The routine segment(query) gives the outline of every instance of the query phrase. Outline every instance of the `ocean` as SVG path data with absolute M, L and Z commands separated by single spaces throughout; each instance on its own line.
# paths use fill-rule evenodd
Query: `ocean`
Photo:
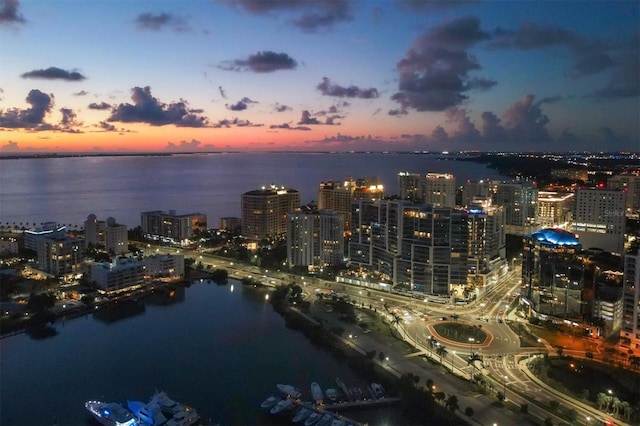
M 240 216 L 241 194 L 271 184 L 297 189 L 301 194 L 301 202 L 306 203 L 316 200 L 319 184 L 324 181 L 340 181 L 348 178 L 377 177 L 388 195 L 397 194 L 397 174 L 401 171 L 416 173 L 436 172 L 453 174 L 458 184 L 470 179 L 506 179 L 484 165 L 472 162 L 440 160 L 438 155 L 402 153 L 222 153 L 217 154 L 179 154 L 163 156 L 95 156 L 52 158 L 28 158 L 0 160 L 0 223 L 5 225 L 22 224 L 27 227 L 44 222 L 56 222 L 81 227 L 89 214 L 95 214 L 101 221 L 111 217 L 131 228 L 140 225 L 140 212 L 155 210 L 175 210 L 179 214 L 198 212 L 207 215 L 209 228 L 217 228 L 220 217 Z

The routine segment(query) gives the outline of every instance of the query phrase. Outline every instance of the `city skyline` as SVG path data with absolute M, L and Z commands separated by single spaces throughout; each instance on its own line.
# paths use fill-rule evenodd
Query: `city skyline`
M 319 0 L 302 2 L 282 0 L 117 2 L 49 2 L 0 0 L 2 76 L 0 83 L 0 153 L 28 152 L 253 151 L 348 151 L 387 150 L 574 151 L 583 150 L 640 151 L 639 4 L 633 1 L 520 2 L 399 0 L 395 1 Z

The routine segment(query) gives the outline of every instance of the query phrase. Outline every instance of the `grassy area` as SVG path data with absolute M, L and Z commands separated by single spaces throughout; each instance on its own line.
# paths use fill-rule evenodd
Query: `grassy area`
M 487 334 L 479 327 L 463 323 L 453 322 L 442 322 L 434 325 L 433 327 L 438 334 L 442 337 L 459 343 L 469 344 L 471 338 L 475 344 L 480 344 L 487 340 Z

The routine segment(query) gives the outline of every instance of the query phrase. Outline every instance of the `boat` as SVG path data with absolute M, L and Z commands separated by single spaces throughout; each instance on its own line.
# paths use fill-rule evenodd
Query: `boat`
M 323 416 L 322 414 L 316 411 L 313 411 L 305 421 L 304 425 L 307 426 L 312 426 L 319 422 L 320 420 Z
M 337 385 L 342 391 L 345 395 L 347 399 L 351 401 L 353 398 L 349 389 L 346 385 L 340 378 L 336 378 L 335 380 Z
M 293 386 L 291 385 L 281 384 L 277 384 L 277 388 L 283 393 L 286 395 L 290 396 L 297 399 L 301 397 L 301 392 Z
M 293 423 L 297 423 L 301 422 L 310 416 L 313 412 L 313 410 L 307 407 L 302 407 L 301 409 L 296 412 L 292 419 Z
M 330 425 L 331 426 L 345 426 L 345 421 L 337 418 L 335 418 Z
M 320 386 L 317 382 L 312 382 L 311 385 L 311 393 L 313 400 L 316 404 L 322 404 L 324 400 L 324 395 Z
M 117 403 L 98 401 L 87 401 L 85 404 L 85 408 L 90 412 L 97 421 L 106 426 L 138 426 L 138 422 L 132 413 L 121 405 Z
M 330 426 L 335 416 L 331 414 L 326 414 L 317 422 L 316 426 Z
M 269 396 L 266 400 L 261 403 L 260 407 L 264 409 L 270 409 L 281 400 L 281 398 L 274 396 Z
M 375 396 L 375 398 L 379 399 L 384 397 L 384 389 L 381 384 L 376 383 L 372 383 L 371 386 L 371 388 Z
M 168 418 L 167 426 L 179 425 L 182 426 L 189 426 L 195 424 L 200 418 L 196 410 L 191 407 L 182 404 L 173 400 L 163 391 L 154 393 L 149 404 L 157 404 L 163 414 Z
M 271 408 L 270 413 L 273 414 L 278 414 L 283 412 L 293 407 L 294 405 L 293 401 L 290 399 L 283 399 L 277 403 Z
M 146 403 L 138 401 L 127 401 L 127 408 L 131 411 L 135 418 L 137 418 L 140 425 L 147 425 L 156 426 L 164 424 L 167 422 L 167 418 L 162 413 L 160 407 L 157 403 Z
M 336 389 L 330 388 L 328 389 L 326 389 L 325 393 L 327 398 L 331 401 L 333 402 L 337 401 L 337 394 Z

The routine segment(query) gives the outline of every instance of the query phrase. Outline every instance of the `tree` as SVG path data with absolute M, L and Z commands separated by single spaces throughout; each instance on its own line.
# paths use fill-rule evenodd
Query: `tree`
M 466 407 L 465 411 L 465 415 L 468 417 L 472 417 L 474 413 L 474 411 L 472 407 Z
M 443 363 L 443 359 L 448 353 L 448 352 L 445 347 L 446 346 L 440 345 L 436 347 L 436 352 L 439 356 L 441 365 Z
M 599 409 L 599 410 L 603 410 L 603 409 L 608 403 L 608 399 L 606 394 L 602 393 L 598 393 L 597 396 L 597 402 Z
M 452 414 L 453 413 L 458 409 L 459 409 L 459 405 L 458 398 L 454 395 L 450 395 L 447 399 L 445 403 L 445 405 L 449 410 Z

